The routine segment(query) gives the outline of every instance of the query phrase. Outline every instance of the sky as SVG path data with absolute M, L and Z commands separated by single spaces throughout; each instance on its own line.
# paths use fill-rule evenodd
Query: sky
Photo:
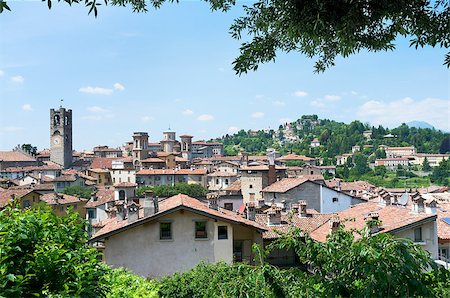
M 396 51 L 375 53 L 362 52 L 344 59 L 338 58 L 335 66 L 320 74 L 314 74 L 314 61 L 296 53 L 279 53 L 275 62 L 260 66 L 257 71 L 239 76 L 232 70 L 232 62 L 239 52 L 240 41 L 233 39 L 228 30 L 234 19 L 242 15 L 242 5 L 252 3 L 241 1 L 230 12 L 212 12 L 206 2 L 186 1 L 179 4 L 166 4 L 157 10 L 150 8 L 148 13 L 132 13 L 129 7 L 100 7 L 98 18 L 87 14 L 88 9 L 81 5 L 69 6 L 65 3 L 54 2 L 51 10 L 41 1 L 9 1 L 12 12 L 0 13 L 0 150 L 10 150 L 18 144 L 31 143 L 39 149 L 50 148 L 49 109 L 62 105 L 73 110 L 73 147 L 77 150 L 90 150 L 96 145 L 120 146 L 131 139 L 134 131 L 148 131 L 151 143 L 162 140 L 162 132 L 169 128 L 178 134 L 192 134 L 195 140 L 214 138 L 240 130 L 276 128 L 282 123 L 295 120 L 305 114 L 316 114 L 320 117 L 348 123 L 354 120 L 391 127 L 414 120 L 426 121 L 438 129 L 450 131 L 450 70 L 443 65 L 445 49 L 427 47 L 418 50 L 409 47 L 408 39 L 398 39 Z

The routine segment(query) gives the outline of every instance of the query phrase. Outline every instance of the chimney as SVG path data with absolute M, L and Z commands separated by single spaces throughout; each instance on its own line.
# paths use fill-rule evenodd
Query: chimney
M 430 200 L 432 201 L 426 201 L 425 204 L 425 213 L 430 214 L 436 214 L 437 202 L 434 198 Z
M 374 234 L 378 232 L 380 229 L 379 213 L 376 211 L 371 211 L 366 218 L 366 224 L 370 234 Z
M 340 180 L 336 180 L 336 189 L 337 191 L 341 191 L 341 181 Z
M 272 206 L 268 211 L 267 213 L 269 218 L 268 219 L 268 225 L 280 225 L 281 223 L 281 208 L 277 207 L 274 205 L 272 205 Z
M 282 200 L 281 202 L 282 206 L 282 211 L 286 211 L 287 207 L 287 205 L 286 200 Z
M 300 207 L 298 203 L 292 203 L 291 205 L 291 209 L 294 214 L 298 214 L 299 213 L 299 209 Z
M 299 217 L 305 218 L 306 216 L 307 218 L 307 202 L 304 200 L 300 200 L 298 204 L 299 206 Z
M 154 212 L 155 214 L 159 212 L 159 201 L 157 196 L 155 197 L 153 197 L 153 204 Z
M 126 217 L 126 205 L 121 201 L 117 201 L 116 203 L 117 213 L 117 217 L 116 215 L 117 221 L 121 221 L 125 219 Z
M 129 205 L 128 206 L 128 223 L 131 223 L 137 221 L 139 218 L 139 205 L 134 202 L 133 202 Z
M 249 154 L 247 152 L 243 151 L 242 152 L 242 162 L 243 166 L 248 166 Z
M 146 190 L 144 194 L 143 206 L 144 212 L 144 217 L 147 217 L 155 213 L 154 211 L 153 196 L 153 191 L 151 190 Z
M 116 215 L 117 211 L 117 208 L 113 206 L 111 207 L 107 209 L 106 208 L 107 218 L 112 219 L 110 218 L 115 218 L 117 214 Z
M 331 233 L 335 232 L 339 229 L 340 225 L 340 219 L 338 215 L 337 214 L 333 214 L 329 221 L 330 231 Z
M 275 165 L 275 150 L 273 149 L 268 149 L 267 152 L 268 159 L 269 163 L 268 180 L 268 185 L 270 185 L 277 181 Z
M 218 201 L 219 195 L 214 193 L 212 193 L 207 197 L 208 201 L 208 208 L 215 210 L 218 210 Z
M 413 201 L 412 207 L 412 211 L 415 213 L 421 213 L 425 211 L 425 209 L 424 198 L 418 193 L 416 193 L 411 196 L 412 203 Z
M 247 213 L 247 219 L 253 221 L 255 221 L 256 215 L 256 207 L 254 202 L 248 202 L 246 207 Z

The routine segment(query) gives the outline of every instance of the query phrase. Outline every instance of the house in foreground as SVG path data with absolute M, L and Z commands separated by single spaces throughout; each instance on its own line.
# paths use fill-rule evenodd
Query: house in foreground
M 112 208 L 108 210 L 110 214 L 109 218 L 98 224 L 98 229 L 89 241 L 103 251 L 104 262 L 114 267 L 124 267 L 142 276 L 149 277 L 159 277 L 177 272 L 189 270 L 201 261 L 210 262 L 224 261 L 230 263 L 234 261 L 241 261 L 254 262 L 251 248 L 254 243 L 262 244 L 262 232 L 266 229 L 256 222 L 244 218 L 234 212 L 219 208 L 215 199 L 205 203 L 185 195 L 180 194 L 160 201 L 156 198 L 147 196 L 142 207 L 132 201 L 120 201 Z

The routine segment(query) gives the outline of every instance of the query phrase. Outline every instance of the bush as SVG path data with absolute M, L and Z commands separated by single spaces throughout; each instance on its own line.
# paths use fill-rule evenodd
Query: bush
M 106 277 L 106 281 L 110 287 L 110 292 L 105 296 L 108 298 L 121 298 L 125 297 L 134 298 L 158 298 L 159 283 L 155 280 L 148 280 L 144 278 L 134 274 L 124 269 L 120 268 L 121 269 L 113 269 Z
M 87 234 L 85 230 L 85 221 L 81 219 L 77 213 L 70 211 L 67 216 L 61 217 L 55 215 L 48 206 L 38 205 L 37 208 L 22 210 L 11 205 L 0 211 L 0 296 L 5 297 L 52 296 L 73 296 L 94 297 L 103 296 L 107 290 L 107 286 L 104 282 L 104 275 L 109 270 L 97 260 L 98 256 L 97 250 L 87 245 Z

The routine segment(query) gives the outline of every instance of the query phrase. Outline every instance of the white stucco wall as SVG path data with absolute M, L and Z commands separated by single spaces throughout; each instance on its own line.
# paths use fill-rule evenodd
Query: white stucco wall
M 182 212 L 179 211 L 160 218 L 156 221 L 144 224 L 109 237 L 105 242 L 104 261 L 114 267 L 124 267 L 142 276 L 149 277 L 159 277 L 177 272 L 188 270 L 201 261 L 212 262 L 222 260 L 228 262 L 232 262 L 233 238 L 232 225 L 220 221 L 216 222 L 209 218 L 186 211 Z M 195 220 L 207 220 L 208 239 L 195 239 Z M 160 240 L 160 227 L 158 223 L 168 221 L 172 223 L 172 240 Z M 228 225 L 228 240 L 217 240 L 217 225 Z
M 320 185 L 320 191 L 321 193 L 320 198 L 321 202 L 320 207 L 321 208 L 320 213 L 331 213 L 341 211 L 351 207 L 352 203 L 351 197 L 344 193 L 336 191 Z M 338 200 L 337 202 L 333 202 L 333 198 L 337 198 Z
M 395 237 L 411 239 L 414 242 L 414 229 L 419 228 L 417 227 L 422 227 L 422 236 L 423 242 L 418 243 L 423 249 L 428 251 L 433 259 L 437 259 L 438 253 L 437 225 L 435 221 L 428 223 L 422 225 L 416 226 L 406 230 L 404 230 L 394 234 Z

